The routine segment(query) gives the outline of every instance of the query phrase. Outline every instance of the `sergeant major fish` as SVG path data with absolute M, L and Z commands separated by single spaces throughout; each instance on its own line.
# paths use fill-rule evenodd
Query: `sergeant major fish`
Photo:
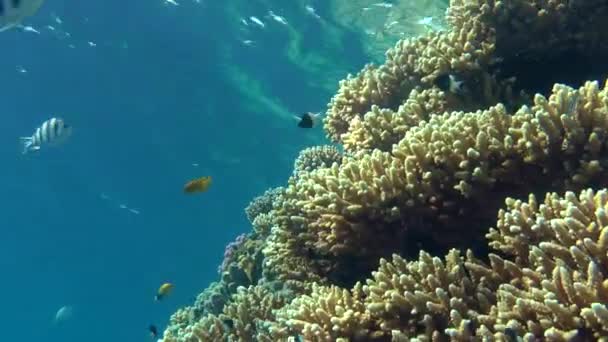
M 29 152 L 38 151 L 44 146 L 55 146 L 64 142 L 71 134 L 72 128 L 65 123 L 63 119 L 57 118 L 52 118 L 44 122 L 43 122 L 41 126 L 37 128 L 32 136 L 28 137 L 20 137 L 23 149 L 21 153 L 25 154 Z
M 31 16 L 36 13 L 44 1 L 45 0 L 0 0 L 0 32 L 19 25 L 24 18 Z

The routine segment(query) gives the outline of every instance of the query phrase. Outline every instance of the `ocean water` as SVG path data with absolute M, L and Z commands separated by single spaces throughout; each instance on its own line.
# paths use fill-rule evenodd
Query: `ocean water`
M 161 332 L 171 313 L 188 303 L 215 278 L 225 245 L 250 228 L 243 211 L 248 201 L 268 188 L 285 183 L 299 149 L 325 142 L 322 129 L 298 130 L 291 115 L 307 111 L 322 111 L 345 73 L 358 71 L 368 59 L 362 33 L 333 19 L 326 1 L 202 1 L 181 0 L 178 7 L 161 1 L 81 1 L 47 0 L 38 13 L 23 22 L 40 33 L 16 28 L 0 33 L 3 55 L 0 61 L 2 105 L 0 189 L 2 193 L 0 250 L 1 292 L 0 328 L 3 341 L 148 341 L 147 325 L 154 322 Z M 74 129 L 66 145 L 23 156 L 17 138 L 31 135 L 36 127 L 51 116 L 63 117 Z M 181 193 L 184 182 L 206 174 L 214 177 L 210 191 L 190 197 Z M 176 285 L 173 296 L 158 304 L 152 300 L 159 285 L 168 280 Z M 59 324 L 52 322 L 56 311 L 66 304 L 73 308 L 73 315 Z M 266 28 L 243 25 L 239 20 L 254 15 L 266 22 Z M 289 20 L 287 27 L 266 17 L 270 9 Z M 322 21 L 306 13 L 306 5 L 314 6 Z

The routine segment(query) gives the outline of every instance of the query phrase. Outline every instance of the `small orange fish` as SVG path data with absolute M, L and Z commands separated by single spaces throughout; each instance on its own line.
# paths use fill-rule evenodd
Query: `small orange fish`
M 184 192 L 187 193 L 191 193 L 204 192 L 208 189 L 211 184 L 211 180 L 212 180 L 210 176 L 205 176 L 189 181 L 184 187 Z

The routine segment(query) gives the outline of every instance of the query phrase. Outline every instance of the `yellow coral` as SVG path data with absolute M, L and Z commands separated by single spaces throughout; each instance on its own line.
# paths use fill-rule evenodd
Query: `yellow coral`
M 495 291 L 503 279 L 496 273 L 474 258 L 469 251 L 466 259 L 462 258 L 457 250 L 453 250 L 446 256 L 445 261 L 421 251 L 419 261 L 407 262 L 396 254 L 390 263 L 382 258 L 378 271 L 374 272 L 372 279 L 368 279 L 364 290 L 367 295 L 365 302 L 368 311 L 380 322 L 380 328 L 388 334 L 404 337 L 415 338 L 419 341 L 433 341 L 449 338 L 464 341 L 471 339 L 480 324 L 491 325 L 494 321 L 487 316 L 496 300 Z
M 324 120 L 326 133 L 334 142 L 341 142 L 342 134 L 347 133 L 355 117 L 361 117 L 375 105 L 384 108 L 396 109 L 415 87 L 422 85 L 430 86 L 435 78 L 443 73 L 479 70 L 481 65 L 487 64 L 493 50 L 492 35 L 477 21 L 473 18 L 454 31 L 434 33 L 418 38 L 401 40 L 391 49 L 387 51 L 385 64 L 379 67 L 368 65 L 356 76 L 349 75 L 346 79 L 340 82 L 338 92 L 332 99 L 329 105 L 328 114 Z
M 274 319 L 273 311 L 283 306 L 284 302 L 281 297 L 273 294 L 266 288 L 259 286 L 249 286 L 248 288 L 240 287 L 232 297 L 231 302 L 224 307 L 222 314 L 216 315 L 210 314 L 203 317 L 198 321 L 176 332 L 166 331 L 163 342 L 184 342 L 231 341 L 238 342 L 265 341 L 269 338 L 265 322 Z
M 316 169 L 330 167 L 335 163 L 340 164 L 342 160 L 342 153 L 334 146 L 327 145 L 323 146 L 316 146 L 304 149 L 299 154 L 294 163 L 293 177 L 295 177 L 304 172 L 309 172 Z
M 501 285 L 498 291 L 498 314 L 497 331 L 509 327 L 525 338 L 542 337 L 552 340 L 566 340 L 574 337 L 598 339 L 608 335 L 607 305 L 608 301 L 608 217 L 608 190 L 597 191 L 585 190 L 578 197 L 570 191 L 563 198 L 554 193 L 547 195 L 544 202 L 539 204 L 534 195 L 530 195 L 528 202 L 507 199 L 507 209 L 500 212 L 497 228 L 491 229 L 488 235 L 491 245 L 515 259 L 523 278 L 518 287 L 510 284 Z
M 372 105 L 371 110 L 362 117 L 354 117 L 346 133 L 342 134 L 341 139 L 344 145 L 345 150 L 352 151 L 378 149 L 384 151 L 390 151 L 393 145 L 401 140 L 409 128 L 420 123 L 420 121 L 428 119 L 431 113 L 440 113 L 444 112 L 447 106 L 444 93 L 435 88 L 422 91 L 413 90 L 403 105 L 395 112 L 390 109 L 381 109 L 376 105 Z
M 466 222 L 467 236 L 471 236 L 473 227 L 481 232 L 482 226 L 470 226 L 471 218 L 464 214 L 489 218 L 506 194 L 550 187 L 574 188 L 597 180 L 603 171 L 599 158 L 606 149 L 603 138 L 608 134 L 608 89 L 599 90 L 597 83 L 589 82 L 577 92 L 580 104 L 575 111 L 567 112 L 568 103 L 564 103 L 563 86 L 557 86 L 549 99 L 537 94 L 533 108 L 525 106 L 511 116 L 501 104 L 483 112 L 469 113 L 458 112 L 432 116 L 429 120 L 409 129 L 402 140 L 394 146 L 391 153 L 375 150 L 370 153 L 345 159 L 341 165 L 317 170 L 303 175 L 286 189 L 283 205 L 276 213 L 282 223 L 278 229 L 293 230 L 294 221 L 303 228 L 301 234 L 293 234 L 293 239 L 323 255 L 369 255 L 369 251 L 398 250 L 406 234 L 438 234 L 432 239 L 452 243 L 462 236 L 462 232 L 449 227 L 460 227 L 457 221 L 461 215 Z M 434 231 L 404 220 L 413 215 L 419 220 L 439 220 L 440 224 L 434 224 Z M 495 188 L 504 189 L 499 193 L 492 193 Z
M 305 341 L 315 342 L 354 341 L 370 341 L 374 336 L 369 335 L 372 322 L 360 298 L 348 291 L 334 286 L 326 287 L 313 284 L 311 294 L 298 297 L 290 303 L 277 312 L 277 321 L 303 337 Z

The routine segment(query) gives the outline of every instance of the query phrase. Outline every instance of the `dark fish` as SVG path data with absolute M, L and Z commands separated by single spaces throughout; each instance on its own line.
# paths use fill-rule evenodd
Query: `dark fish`
M 234 327 L 234 323 L 232 319 L 228 318 L 224 318 L 222 321 L 223 324 L 229 329 L 233 329 Z
M 298 127 L 303 128 L 311 128 L 315 126 L 317 121 L 321 114 L 317 113 L 313 113 L 309 112 L 303 114 L 299 117 L 295 118 L 298 119 Z
M 158 331 L 157 327 L 153 324 L 150 324 L 148 328 L 149 331 L 152 338 L 156 338 L 158 335 Z
M 514 329 L 510 328 L 511 327 L 506 327 L 504 331 L 504 332 L 506 339 L 507 342 L 517 342 L 522 340 L 517 334 Z
M 435 79 L 434 84 L 443 91 L 449 92 L 460 95 L 464 94 L 465 92 L 464 82 L 452 74 L 444 74 L 439 76 Z

